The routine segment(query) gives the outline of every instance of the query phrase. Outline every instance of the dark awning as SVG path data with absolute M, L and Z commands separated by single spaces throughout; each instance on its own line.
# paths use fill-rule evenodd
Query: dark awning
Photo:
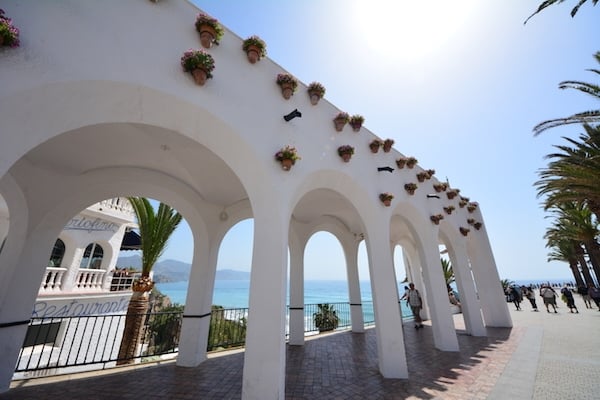
M 120 250 L 141 250 L 141 236 L 133 230 L 128 229 L 124 235 Z

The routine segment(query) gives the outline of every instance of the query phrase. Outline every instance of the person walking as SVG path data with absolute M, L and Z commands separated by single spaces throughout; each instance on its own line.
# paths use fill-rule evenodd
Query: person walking
M 521 310 L 520 304 L 522 300 L 521 293 L 515 286 L 511 286 L 509 290 L 509 294 L 510 294 L 514 305 L 515 305 L 517 311 Z
M 541 289 L 540 290 L 540 296 L 543 298 L 544 304 L 546 308 L 548 313 L 550 313 L 549 306 L 551 304 L 554 310 L 554 313 L 557 313 L 556 306 L 556 293 L 552 287 L 548 284 L 549 285 L 542 285 Z
M 418 290 L 415 288 L 414 283 L 410 283 L 407 298 L 407 303 L 410 307 L 415 321 L 415 329 L 423 328 L 422 320 L 420 315 L 420 311 L 422 308 L 422 299 Z
M 565 286 L 561 290 L 562 295 L 565 302 L 570 310 L 572 314 L 574 309 L 577 313 L 579 313 L 574 301 L 574 297 L 572 292 L 569 288 Z
M 582 285 L 577 288 L 577 291 L 581 296 L 583 300 L 586 307 L 587 308 L 593 308 L 591 302 L 592 302 L 588 289 L 589 288 L 584 285 Z
M 599 289 L 591 283 L 588 286 L 588 293 L 592 300 L 596 305 L 600 312 L 600 289 Z
M 525 297 L 527 298 L 531 305 L 533 310 L 531 310 L 536 312 L 539 311 L 536 303 L 534 290 L 531 285 L 528 287 L 522 287 L 522 291 Z

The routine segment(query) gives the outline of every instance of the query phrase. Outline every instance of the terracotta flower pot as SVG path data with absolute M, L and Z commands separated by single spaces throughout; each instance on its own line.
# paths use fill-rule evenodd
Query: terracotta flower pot
M 352 156 L 353 155 L 349 153 L 345 153 L 341 155 L 341 157 L 345 163 L 349 162 Z
M 371 152 L 374 153 L 378 153 L 379 149 L 380 146 L 378 145 L 372 144 L 374 145 L 370 145 Z
M 405 168 L 404 167 L 406 163 L 406 160 L 404 159 L 397 159 L 396 162 L 397 165 L 399 169 Z
M 207 24 L 205 24 L 201 26 L 200 31 L 200 39 L 201 43 L 204 48 L 211 48 L 214 42 L 216 35 L 214 28 Z
M 260 54 L 261 54 L 260 50 L 257 46 L 253 45 L 249 45 L 247 51 L 247 56 L 248 60 L 251 64 L 255 64 L 256 62 L 260 60 Z
M 383 151 L 386 152 L 386 153 L 391 151 L 392 145 L 393 144 L 384 143 L 383 147 Z
M 346 124 L 347 123 L 345 119 L 341 118 L 333 120 L 336 131 L 341 132 Z
M 312 105 L 317 105 L 321 97 L 320 97 L 318 93 L 314 92 L 309 92 L 310 101 Z M 343 129 L 343 126 L 342 127 Z
M 283 83 L 279 86 L 281 86 L 282 94 L 285 100 L 290 99 L 293 94 L 293 88 L 291 84 Z
M 293 160 L 289 159 L 282 159 L 281 162 L 282 169 L 286 171 L 289 171 L 293 165 Z
M 359 132 L 361 128 L 362 124 L 360 123 L 351 123 L 352 128 L 354 132 Z
M 197 85 L 203 86 L 205 83 L 207 79 L 208 75 L 206 71 L 202 69 L 199 68 L 192 70 L 192 74 Z
M 383 203 L 386 207 L 390 207 L 391 205 L 391 199 L 386 199 L 382 201 Z

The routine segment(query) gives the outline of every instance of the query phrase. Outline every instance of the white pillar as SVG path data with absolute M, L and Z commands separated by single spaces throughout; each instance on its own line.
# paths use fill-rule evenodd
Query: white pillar
M 222 234 L 212 240 L 207 240 L 205 234 L 199 234 L 199 227 L 188 221 L 194 236 L 194 254 L 187 292 L 179 344 L 179 350 L 177 361 L 177 366 L 192 367 L 197 366 L 207 358 L 207 348 L 212 306 L 212 301 L 218 254 L 222 238 Z
M 285 395 L 285 322 L 288 232 L 288 222 L 278 215 L 276 205 L 264 203 L 254 209 L 254 240 L 250 289 L 249 312 L 243 375 L 242 398 L 246 400 L 253 399 L 259 400 L 276 399 L 283 399 Z
M 290 262 L 290 294 L 289 317 L 289 345 L 304 345 L 305 318 L 304 301 L 304 254 L 307 242 L 299 239 L 289 240 Z
M 459 243 L 453 243 L 451 246 L 447 247 L 453 270 L 455 275 L 457 287 L 460 294 L 460 303 L 467 333 L 473 336 L 486 336 L 487 334 L 482 317 L 480 303 L 478 299 L 466 251 L 464 240 Z
M 443 351 L 459 351 L 458 341 L 449 304 L 448 293 L 441 265 L 437 241 L 432 235 L 423 245 L 421 260 L 423 265 L 423 269 L 424 281 L 432 326 L 435 347 Z
M 398 294 L 389 243 L 390 243 L 388 221 L 369 221 L 367 239 L 368 256 L 375 316 L 375 324 L 379 365 L 380 373 L 386 378 L 408 378 L 408 371 L 404 343 L 402 321 L 397 307 L 398 299 Z
M 512 321 L 501 285 L 493 254 L 484 224 L 479 231 L 473 231 L 468 234 L 473 236 L 467 240 L 467 248 L 476 285 L 483 314 L 485 325 L 489 327 L 512 327 Z M 480 214 L 478 220 L 482 220 Z
M 349 237 L 341 241 L 345 256 L 346 262 L 346 267 L 348 282 L 349 298 L 351 318 L 351 328 L 354 333 L 364 333 L 364 318 L 358 270 L 358 252 L 359 242 L 352 238 Z

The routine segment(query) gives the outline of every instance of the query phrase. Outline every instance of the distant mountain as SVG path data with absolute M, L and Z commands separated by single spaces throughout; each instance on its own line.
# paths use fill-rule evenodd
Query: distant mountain
M 154 275 L 155 282 L 171 282 L 188 281 L 191 268 L 191 264 L 175 260 L 168 259 L 160 261 L 153 267 Z M 228 270 L 216 270 L 216 280 L 250 280 L 250 272 L 227 269 Z M 121 268 L 126 268 L 131 267 L 137 269 L 141 269 L 141 255 L 133 255 L 131 256 L 119 257 L 117 261 L 117 266 Z

